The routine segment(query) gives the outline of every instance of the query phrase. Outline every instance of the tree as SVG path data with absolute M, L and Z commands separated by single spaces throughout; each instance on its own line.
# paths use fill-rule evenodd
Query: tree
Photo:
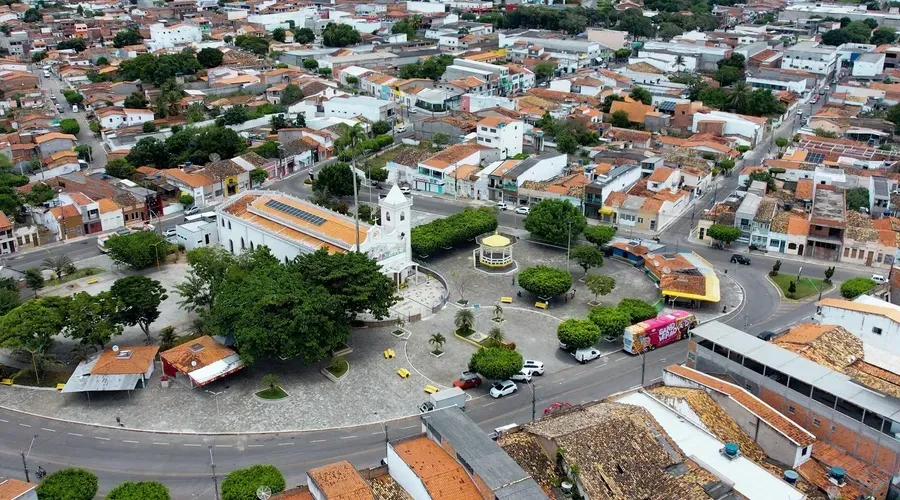
M 260 486 L 267 486 L 273 494 L 283 491 L 286 487 L 286 482 L 281 472 L 273 465 L 260 464 L 242 469 L 237 469 L 228 474 L 222 482 L 221 488 L 222 494 L 222 500 L 248 500 L 257 498 L 257 491 Z
M 572 279 L 570 274 L 564 270 L 543 265 L 539 265 L 523 270 L 519 275 L 519 285 L 524 289 L 536 295 L 541 298 L 551 298 L 567 292 L 572 287 Z
M 869 278 L 863 277 L 855 277 L 843 282 L 840 289 L 841 296 L 846 299 L 851 300 L 862 294 L 876 287 L 877 283 Z
M 600 331 L 602 336 L 613 338 L 621 336 L 626 328 L 631 325 L 629 313 L 614 307 L 602 306 L 598 306 L 591 309 L 589 315 L 589 319 L 597 326 Z
M 541 81 L 545 81 L 549 80 L 555 76 L 556 68 L 554 64 L 547 62 L 540 62 L 535 65 L 534 70 L 537 80 Z
M 623 110 L 617 110 L 611 114 L 610 124 L 615 127 L 623 128 L 627 128 L 631 127 L 631 121 L 627 112 Z
M 44 297 L 27 301 L 9 312 L 0 319 L 0 346 L 25 351 L 31 355 L 36 380 L 40 385 L 40 377 L 41 365 L 38 361 L 49 351 L 54 342 L 54 337 L 61 332 L 66 325 L 68 308 L 68 298 L 60 297 Z
M 52 187 L 44 183 L 38 183 L 33 185 L 30 191 L 25 196 L 25 201 L 32 206 L 38 206 L 51 200 L 56 196 L 56 194 Z
M 126 28 L 118 31 L 113 39 L 113 43 L 114 47 L 119 48 L 140 44 L 143 39 L 139 32 L 135 29 Z
M 600 247 L 610 242 L 615 235 L 617 227 L 611 226 L 595 225 L 597 226 L 587 226 L 584 230 L 584 236 L 589 242 Z
M 503 347 L 488 347 L 480 349 L 473 354 L 469 362 L 468 367 L 469 371 L 481 374 L 485 379 L 498 380 L 504 380 L 521 371 L 524 362 L 521 354 L 514 350 Z
M 274 392 L 276 387 L 280 386 L 280 377 L 276 374 L 270 373 L 263 376 L 262 383 L 263 387 L 270 392 Z
M 554 199 L 546 199 L 533 206 L 524 221 L 524 227 L 532 236 L 549 243 L 559 245 L 568 245 L 571 241 L 575 241 L 587 225 L 585 217 L 581 212 L 579 208 L 564 200 Z
M 616 282 L 614 278 L 610 276 L 595 274 L 585 278 L 585 283 L 588 288 L 595 296 L 595 302 L 599 302 L 599 296 L 604 296 L 610 293 L 616 287 Z
M 854 211 L 859 211 L 862 207 L 869 208 L 869 192 L 868 188 L 858 187 L 849 189 L 846 192 L 846 202 L 847 208 Z
M 787 294 L 789 298 L 794 298 L 796 294 L 796 283 L 792 280 L 791 280 L 788 287 Z
M 475 319 L 474 313 L 471 309 L 465 308 L 457 311 L 454 316 L 454 323 L 458 332 L 464 335 L 474 331 Z
M 13 281 L 13 287 L 5 287 L 0 288 L 0 317 L 1 317 L 17 307 L 22 304 L 18 288 Z
M 142 166 L 147 165 L 157 168 L 167 168 L 170 159 L 170 155 L 166 148 L 165 143 L 154 137 L 148 137 L 140 140 L 129 152 L 126 158 L 128 162 L 132 165 Z
M 272 32 L 272 38 L 276 41 L 283 43 L 285 41 L 286 31 L 284 28 L 278 27 L 279 28 L 275 28 Z
M 101 67 L 103 66 L 107 66 L 109 65 L 109 61 L 106 57 L 100 56 L 96 61 L 96 65 Z
M 57 279 L 60 279 L 64 273 L 67 274 L 75 268 L 72 259 L 67 255 L 63 254 L 55 258 L 49 257 L 44 260 L 41 265 L 41 269 L 53 271 Z
M 191 195 L 187 193 L 182 193 L 179 197 L 179 203 L 185 207 L 189 207 L 193 206 L 195 202 L 195 198 Z
M 103 350 L 105 346 L 114 337 L 122 334 L 123 326 L 118 322 L 117 311 L 117 304 L 109 292 L 103 292 L 93 297 L 84 291 L 72 296 L 68 312 L 67 336 L 77 340 L 83 345 L 97 346 L 98 350 Z
M 685 31 L 680 27 L 673 23 L 664 23 L 660 25 L 658 32 L 659 37 L 666 41 L 680 35 Z M 681 66 L 676 60 L 676 68 Z M 682 61 L 683 64 L 683 58 Z
M 620 301 L 617 307 L 620 311 L 628 314 L 630 319 L 630 324 L 633 324 L 645 321 L 657 317 L 658 313 L 656 307 L 642 300 L 630 298 L 625 298 Z
M 170 500 L 169 490 L 162 484 L 154 481 L 138 482 L 126 481 L 110 491 L 105 498 L 107 500 Z
M 40 269 L 36 268 L 30 268 L 25 271 L 25 278 L 26 286 L 34 292 L 35 296 L 37 296 L 37 292 L 45 286 L 45 281 L 42 273 Z
M 32 57 L 32 62 L 37 63 L 41 62 L 41 61 L 47 57 L 46 51 L 41 50 L 39 51 L 33 51 L 31 55 Z
M 619 24 L 619 28 L 631 34 L 635 40 L 642 38 L 649 38 L 655 35 L 656 29 L 651 20 L 643 16 L 643 14 L 639 9 L 626 9 L 625 14 L 631 15 L 624 15 L 620 19 Z M 637 11 L 637 14 L 629 14 L 631 10 Z
M 116 316 L 118 321 L 127 326 L 138 325 L 150 341 L 149 326 L 160 316 L 159 305 L 169 297 L 159 281 L 153 280 L 144 276 L 134 275 L 116 280 L 110 289 L 111 297 L 116 302 Z
M 835 272 L 835 266 L 832 266 L 825 269 L 824 274 L 824 283 L 829 284 L 831 284 L 832 280 L 831 279 Z
M 434 345 L 436 353 L 442 352 L 442 348 L 446 341 L 446 338 L 442 334 L 438 333 L 433 333 L 429 340 L 429 344 Z
M 779 258 L 774 264 L 772 270 L 768 273 L 770 274 L 768 275 L 773 277 L 778 276 L 782 263 L 782 262 Z
M 322 32 L 323 44 L 326 47 L 345 47 L 351 45 L 355 45 L 361 43 L 361 35 L 350 24 L 341 24 L 329 23 Z
M 652 100 L 652 94 L 647 90 L 642 87 L 638 86 L 634 86 L 631 90 L 630 95 L 631 98 L 644 104 L 651 104 Z
M 497 226 L 497 215 L 492 209 L 485 207 L 476 209 L 468 207 L 461 212 L 421 225 L 412 228 L 411 235 L 412 252 L 418 256 L 427 256 L 442 249 L 452 248 L 454 246 L 473 241 L 477 235 L 496 230 Z
M 411 40 L 416 37 L 417 31 L 422 27 L 422 17 L 418 14 L 413 16 L 404 18 L 395 23 L 392 27 L 391 32 L 397 34 L 402 33 L 406 34 L 409 40 Z
M 745 58 L 743 54 L 737 53 L 732 53 L 732 55 L 728 58 L 717 61 L 717 65 L 720 69 L 727 66 L 736 68 L 742 72 L 745 68 Z
M 308 59 L 303 60 L 303 67 L 308 70 L 311 71 L 315 71 L 318 69 L 319 65 L 317 60 L 310 58 Z
M 383 120 L 379 120 L 372 124 L 372 133 L 377 136 L 378 135 L 387 134 L 391 129 L 391 124 Z
M 788 145 L 788 140 L 784 137 L 776 137 L 775 142 L 776 146 L 780 149 L 782 149 Z
M 252 185 L 257 186 L 261 185 L 266 179 L 269 173 L 265 170 L 260 168 L 255 168 L 251 170 L 249 175 Z
M 206 68 L 212 68 L 220 66 L 222 63 L 223 57 L 223 53 L 219 50 L 215 48 L 211 48 L 207 47 L 200 50 L 196 56 L 199 63 Z
M 295 43 L 307 44 L 311 43 L 315 41 L 315 34 L 312 29 L 308 28 L 300 28 L 293 31 L 294 35 L 294 39 Z
M 576 319 L 568 319 L 559 324 L 557 331 L 557 336 L 560 343 L 572 350 L 591 347 L 599 340 L 602 335 L 601 330 L 590 319 Z
M 191 268 L 187 281 L 176 285 L 175 289 L 182 298 L 178 305 L 191 313 L 197 310 L 204 311 L 210 307 L 214 300 L 216 291 L 221 287 L 224 282 L 227 271 L 238 266 L 237 258 L 233 254 L 221 247 L 202 247 L 187 252 L 186 257 Z
M 231 107 L 223 113 L 222 118 L 225 125 L 234 125 L 243 123 L 250 118 L 247 106 L 243 105 L 236 105 Z
M 599 267 L 603 265 L 603 252 L 593 245 L 583 244 L 582 245 L 578 245 L 571 249 L 571 258 L 577 262 L 584 270 L 586 276 L 589 269 L 593 267 Z
M 706 235 L 714 240 L 721 242 L 725 244 L 729 244 L 740 238 L 741 234 L 740 228 L 728 225 L 713 224 L 706 232 Z
M 235 46 L 261 56 L 267 55 L 269 51 L 269 43 L 266 39 L 252 35 L 239 35 L 234 39 Z
M 881 27 L 874 31 L 869 42 L 874 45 L 893 44 L 897 39 L 897 34 L 895 29 L 890 27 Z
M 144 96 L 144 94 L 140 92 L 134 92 L 124 99 L 124 108 L 139 109 L 146 109 L 148 105 L 148 102 Z
M 579 149 L 579 145 L 577 139 L 569 133 L 564 132 L 556 136 L 556 148 L 558 152 L 572 155 L 577 153 Z
M 143 123 L 142 127 L 142 131 L 145 133 L 151 133 L 156 131 L 157 129 L 156 124 L 152 121 L 148 121 Z
M 313 184 L 313 190 L 321 192 L 325 192 L 333 196 L 340 197 L 349 196 L 353 194 L 353 187 L 352 183 L 356 177 L 357 186 L 359 186 L 360 181 L 347 163 L 337 162 L 325 166 L 320 169 Z
M 138 231 L 130 234 L 120 235 L 114 235 L 107 239 L 104 245 L 108 252 L 109 257 L 117 264 L 124 265 L 137 269 L 142 269 L 159 264 L 164 260 L 167 253 L 168 243 L 157 233 L 153 231 Z
M 69 468 L 60 470 L 45 477 L 37 488 L 37 495 L 42 500 L 93 500 L 98 490 L 98 477 L 88 470 L 77 468 Z
M 67 118 L 60 121 L 60 129 L 62 133 L 66 134 L 77 135 L 80 131 L 80 126 L 77 120 L 72 118 Z
M 115 158 L 107 163 L 105 170 L 108 175 L 121 179 L 130 179 L 134 174 L 136 170 L 128 161 L 126 158 Z
M 437 132 L 432 135 L 431 139 L 432 143 L 439 147 L 442 147 L 450 143 L 450 137 L 445 133 L 441 132 Z
M 731 109 L 741 111 L 746 109 L 749 98 L 752 91 L 751 87 L 745 81 L 741 80 L 742 81 L 734 81 L 732 88 L 726 91 L 725 100 L 725 105 Z M 723 68 L 731 68 L 729 65 Z M 725 82 L 723 85 L 727 85 Z
M 35 8 L 30 8 L 25 11 L 23 17 L 23 21 L 27 23 L 37 23 L 42 20 L 42 16 L 39 10 Z
M 716 72 L 712 78 L 719 82 L 721 86 L 726 87 L 738 82 L 742 78 L 741 72 L 739 69 L 732 66 L 721 66 Z
M 735 164 L 734 160 L 728 158 L 724 158 L 717 163 L 717 167 L 726 175 L 734 168 Z

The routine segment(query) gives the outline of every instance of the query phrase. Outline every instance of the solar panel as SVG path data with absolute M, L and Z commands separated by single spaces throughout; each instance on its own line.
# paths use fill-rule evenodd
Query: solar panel
M 308 222 L 314 225 L 319 226 L 325 223 L 326 219 L 290 205 L 274 200 L 268 200 L 265 205 L 273 209 L 284 213 Z
M 823 162 L 825 155 L 821 153 L 808 153 L 806 160 L 807 162 L 811 163 L 820 164 Z

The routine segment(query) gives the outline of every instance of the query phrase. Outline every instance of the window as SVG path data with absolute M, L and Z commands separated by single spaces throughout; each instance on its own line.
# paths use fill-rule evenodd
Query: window
M 762 375 L 764 372 L 765 366 L 750 358 L 746 357 L 744 359 L 744 366 L 752 371 Z
M 840 412 L 858 421 L 862 421 L 863 415 L 863 410 L 858 406 L 850 402 L 846 401 L 842 399 L 838 399 L 836 409 Z
M 714 344 L 710 341 L 704 339 L 700 341 L 699 340 L 698 345 L 709 350 L 713 350 L 714 346 Z
M 728 349 L 725 348 L 717 344 L 718 345 L 715 345 L 713 351 L 717 354 L 724 357 L 728 357 Z
M 743 356 L 734 351 L 731 351 L 728 356 L 729 359 L 739 364 L 743 364 Z
M 221 222 L 223 227 L 225 227 L 226 224 L 224 218 Z
M 773 369 L 769 367 L 766 367 L 765 376 L 782 385 L 787 385 L 788 379 L 787 375 L 777 370 Z
M 873 333 L 879 335 L 883 334 L 882 333 L 882 329 L 878 327 L 873 327 L 872 330 Z
M 844 257 L 849 257 L 850 248 L 849 247 L 845 247 L 844 250 Z
M 837 398 L 833 395 L 827 392 L 821 390 L 817 388 L 813 388 L 812 399 L 830 408 L 834 408 Z
M 817 418 L 813 418 L 813 425 L 817 427 L 818 427 L 821 425 L 821 421 Z
M 872 428 L 880 432 L 884 423 L 884 419 L 878 415 L 872 412 L 866 411 L 863 419 L 863 423 Z
M 804 396 L 809 397 L 811 392 L 811 386 L 808 384 L 797 379 L 792 377 L 789 381 L 788 387 L 797 392 L 804 395 Z
M 795 414 L 796 412 L 796 410 L 794 406 L 790 406 L 789 404 L 788 408 L 788 412 L 791 414 Z
M 637 222 L 639 223 L 643 223 L 643 218 L 639 217 L 638 216 Z
M 232 228 L 231 222 L 229 220 L 228 222 L 228 229 L 231 230 Z
M 884 419 L 885 423 L 882 429 L 882 432 L 896 439 L 900 439 L 900 424 L 890 419 Z
M 385 215 L 386 221 L 391 221 L 391 219 L 390 212 L 386 212 Z
M 809 454 L 809 450 L 810 448 L 808 445 L 801 450 L 801 456 L 805 456 Z

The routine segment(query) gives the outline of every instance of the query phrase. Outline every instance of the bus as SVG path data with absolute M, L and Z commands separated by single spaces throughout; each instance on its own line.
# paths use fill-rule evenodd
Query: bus
M 697 325 L 696 317 L 691 313 L 680 310 L 675 310 L 669 313 L 629 326 L 624 330 L 623 339 L 623 350 L 631 354 L 637 354 L 666 345 L 687 337 L 688 331 Z

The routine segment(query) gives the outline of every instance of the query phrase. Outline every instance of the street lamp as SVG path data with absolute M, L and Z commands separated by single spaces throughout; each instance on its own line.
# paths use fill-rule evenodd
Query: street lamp
M 160 270 L 160 261 L 158 253 L 158 246 L 163 243 L 167 243 L 164 241 L 159 241 L 159 242 L 149 245 L 154 248 L 154 252 L 157 266 L 157 269 Z
M 536 419 L 536 395 L 534 386 L 532 381 L 528 380 L 527 382 L 531 390 L 532 398 L 531 402 L 532 404 L 532 423 L 534 423 Z
M 205 392 L 210 394 L 214 396 L 217 410 L 217 416 L 219 416 L 219 408 L 218 397 L 226 392 L 225 390 L 219 391 L 218 392 L 209 390 L 205 390 Z
M 570 219 L 568 220 L 567 221 L 568 229 L 567 252 L 567 273 L 569 270 L 569 265 L 571 245 L 571 232 L 572 220 Z
M 34 441 L 37 439 L 38 435 L 34 435 L 32 440 L 27 451 L 23 451 L 21 454 L 26 481 L 26 482 L 30 482 L 29 471 L 27 464 L 27 459 L 33 447 Z

